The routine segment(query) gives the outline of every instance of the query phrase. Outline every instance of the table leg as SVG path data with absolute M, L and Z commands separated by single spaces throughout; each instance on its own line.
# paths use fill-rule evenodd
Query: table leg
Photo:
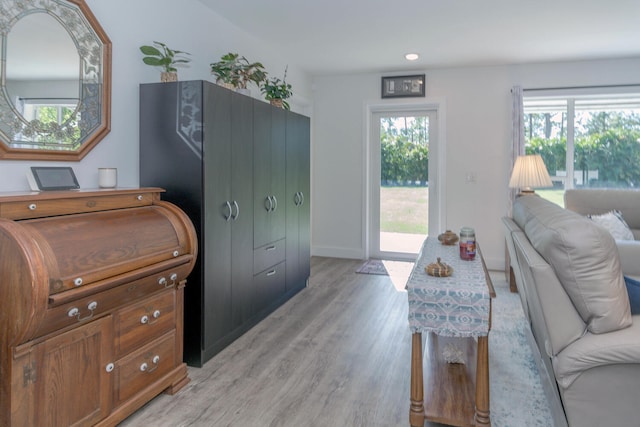
M 412 336 L 411 372 L 410 408 L 409 420 L 412 427 L 423 427 L 425 418 L 424 405 L 423 371 L 422 348 L 422 336 L 420 332 L 415 332 Z
M 476 379 L 476 398 L 475 421 L 475 426 L 491 426 L 490 415 L 489 377 L 488 339 L 488 336 L 478 337 L 477 358 Z

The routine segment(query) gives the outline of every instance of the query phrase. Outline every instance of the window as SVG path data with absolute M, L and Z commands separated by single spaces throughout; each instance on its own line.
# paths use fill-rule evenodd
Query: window
M 80 118 L 80 113 L 76 113 L 78 99 L 39 99 L 31 98 L 29 99 L 19 99 L 16 107 L 27 122 L 39 122 L 42 130 L 39 134 L 35 135 L 28 132 L 23 132 L 17 133 L 14 137 L 14 141 L 35 142 L 43 143 L 52 142 L 72 142 L 74 138 L 79 138 L 81 131 L 77 125 Z M 72 126 L 63 126 L 66 124 L 72 124 Z
M 564 189 L 596 187 L 631 188 L 640 187 L 640 87 L 626 88 L 625 92 L 603 89 L 554 91 L 545 93 L 534 91 L 524 91 L 524 113 L 526 154 L 540 154 L 544 160 L 554 185 L 553 189 L 536 190 L 541 195 L 562 205 Z

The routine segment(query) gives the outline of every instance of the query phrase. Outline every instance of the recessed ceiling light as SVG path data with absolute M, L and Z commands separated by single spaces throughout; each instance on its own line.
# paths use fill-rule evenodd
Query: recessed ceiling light
M 418 59 L 419 57 L 419 55 L 415 53 L 407 53 L 405 56 L 406 59 L 410 61 L 414 61 Z

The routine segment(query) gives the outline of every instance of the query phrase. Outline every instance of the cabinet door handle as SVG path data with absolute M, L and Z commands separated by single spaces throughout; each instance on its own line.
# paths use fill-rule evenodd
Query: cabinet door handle
M 266 276 L 272 276 L 276 274 L 276 270 L 274 269 L 266 273 Z
M 304 205 L 304 203 L 305 199 L 304 194 L 303 192 L 299 192 L 301 197 L 301 201 L 300 206 Z
M 232 218 L 235 222 L 239 216 L 239 206 L 236 200 L 235 201 L 234 199 L 233 204 L 235 208 L 235 214 Z
M 276 246 L 274 245 L 273 245 L 266 247 L 265 250 L 268 251 L 272 251 L 276 249 Z
M 232 215 L 232 209 L 231 205 L 229 201 L 225 201 L 226 206 L 228 210 L 228 215 L 224 216 L 225 221 L 227 221 L 227 222 L 231 219 Z
M 265 199 L 264 207 L 267 212 L 271 212 L 271 211 L 273 207 L 273 202 L 271 196 L 267 196 Z M 267 204 L 268 201 L 268 206 Z
M 275 212 L 277 210 L 278 204 L 276 196 L 272 196 L 273 202 L 274 200 L 273 206 L 274 204 L 272 211 L 273 212 Z

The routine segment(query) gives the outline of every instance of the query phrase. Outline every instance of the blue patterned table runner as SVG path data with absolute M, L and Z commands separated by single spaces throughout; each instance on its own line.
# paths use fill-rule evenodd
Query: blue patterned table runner
M 487 336 L 489 331 L 490 298 L 491 298 L 479 249 L 474 260 L 469 261 L 460 259 L 458 245 L 449 246 L 443 245 L 436 238 L 428 237 L 425 241 L 406 285 L 409 307 L 409 325 L 412 332 L 433 332 L 441 336 L 460 337 L 470 337 Z M 453 274 L 448 277 L 434 277 L 427 274 L 425 269 L 430 263 L 435 263 L 438 257 L 445 263 L 453 267 Z

